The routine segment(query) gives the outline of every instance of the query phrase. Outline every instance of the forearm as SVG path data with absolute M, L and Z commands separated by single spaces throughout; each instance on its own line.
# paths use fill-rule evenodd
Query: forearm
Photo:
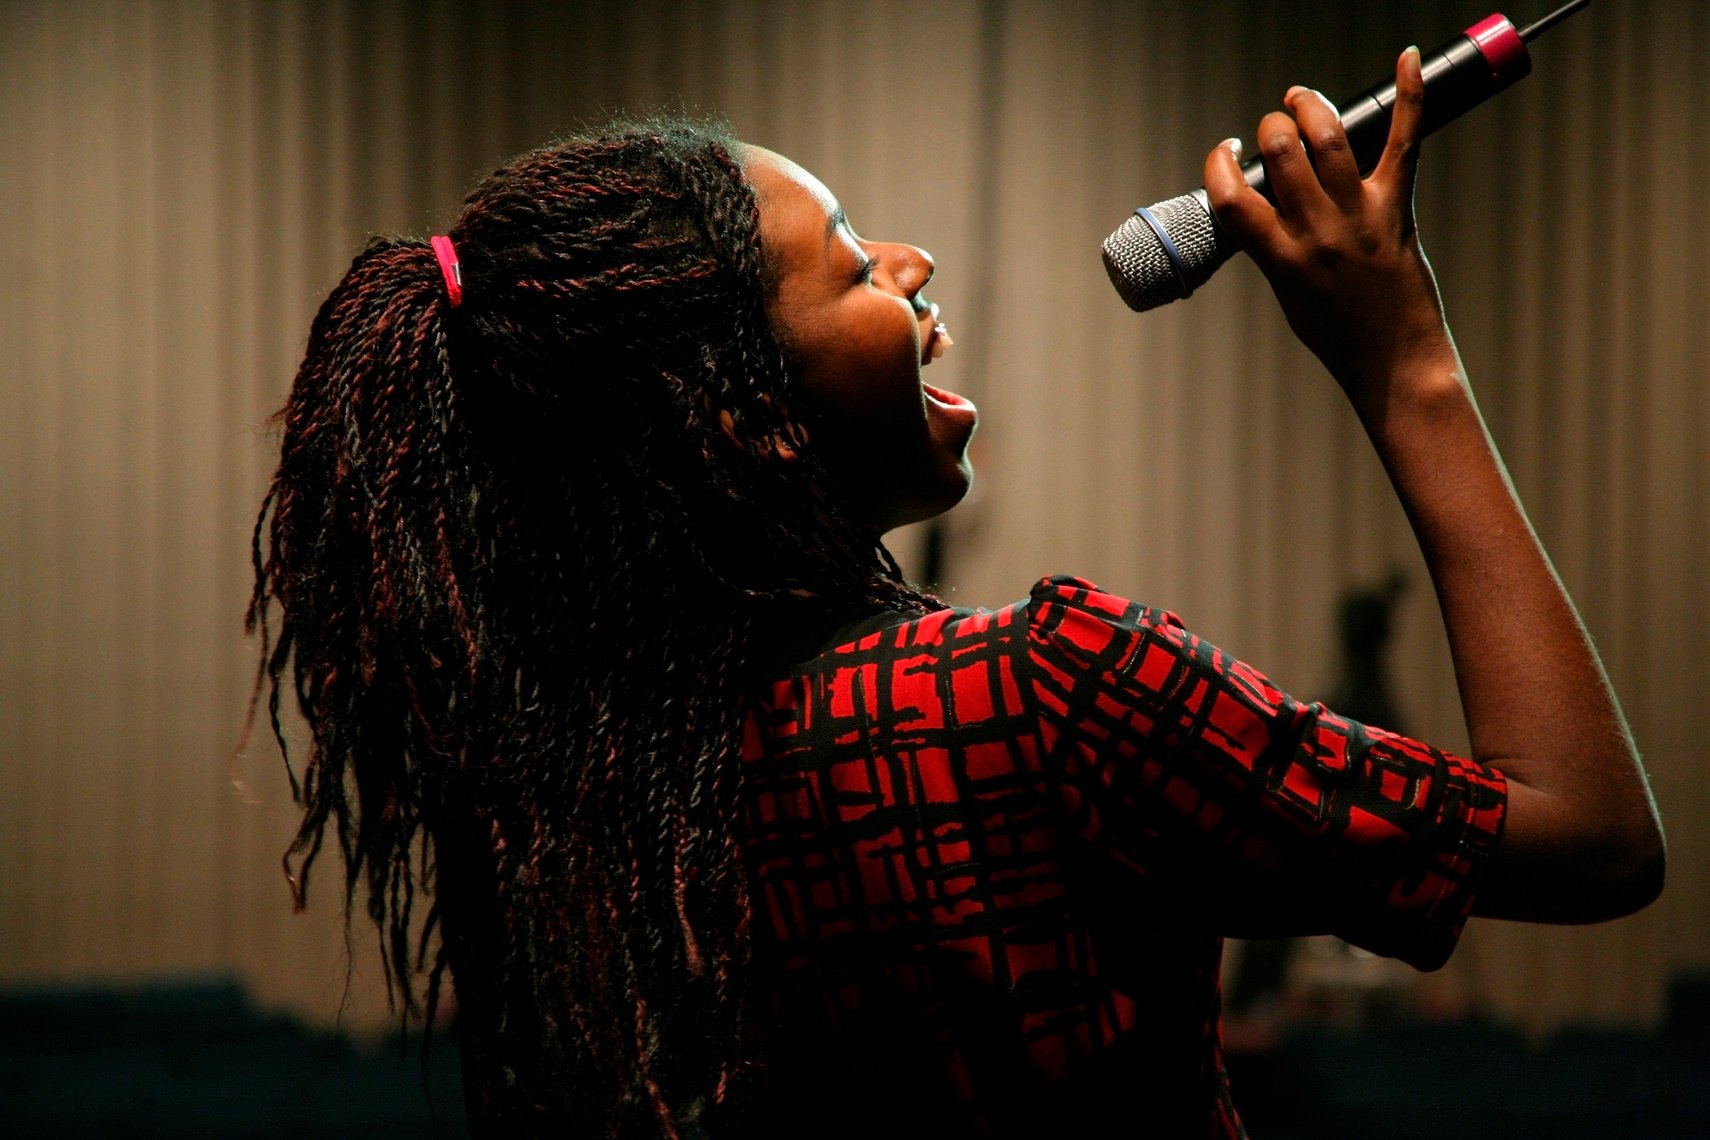
M 1374 394 L 1354 402 L 1412 523 L 1440 599 L 1474 757 L 1503 771 L 1510 781 L 1511 808 L 1499 858 L 1480 897 L 1480 913 L 1550 921 L 1590 921 L 1628 912 L 1649 901 L 1660 887 L 1662 839 L 1636 749 L 1592 643 L 1527 519 L 1492 443 L 1445 330 L 1441 345 L 1407 359 L 1388 383 L 1355 389 Z

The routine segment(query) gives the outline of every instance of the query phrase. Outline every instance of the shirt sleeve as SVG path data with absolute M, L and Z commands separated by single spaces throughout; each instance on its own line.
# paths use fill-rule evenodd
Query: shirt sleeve
M 1136 605 L 1078 579 L 1052 578 L 1039 583 L 1029 600 L 1026 672 L 1037 703 L 1044 763 L 1074 830 L 1094 848 L 1133 871 L 1161 898 L 1207 919 L 1223 934 L 1252 937 L 1331 932 L 1358 946 L 1432 970 L 1448 959 L 1469 912 L 1478 871 L 1498 843 L 1508 794 L 1502 773 L 1390 732 L 1339 717 L 1321 705 L 1296 702 L 1255 670 L 1189 634 L 1172 614 Z

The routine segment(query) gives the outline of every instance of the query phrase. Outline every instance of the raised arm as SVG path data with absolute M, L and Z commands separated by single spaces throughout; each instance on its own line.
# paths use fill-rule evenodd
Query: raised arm
M 1534 921 L 1587 922 L 1616 917 L 1647 905 L 1661 889 L 1664 861 L 1663 835 L 1636 748 L 1594 648 L 1521 507 L 1479 413 L 1441 307 L 1434 277 L 1416 236 L 1412 204 L 1424 91 L 1415 48 L 1398 60 L 1396 109 L 1386 150 L 1372 174 L 1361 180 L 1333 107 L 1317 93 L 1295 87 L 1284 100 L 1290 112 L 1267 115 L 1257 133 L 1277 207 L 1246 186 L 1238 170 L 1239 143 L 1225 143 L 1207 158 L 1204 181 L 1218 220 L 1264 270 L 1296 335 L 1322 360 L 1348 396 L 1388 472 L 1425 555 L 1445 620 L 1474 757 L 1506 774 L 1511 796 L 1501 845 L 1478 897 L 1476 913 Z

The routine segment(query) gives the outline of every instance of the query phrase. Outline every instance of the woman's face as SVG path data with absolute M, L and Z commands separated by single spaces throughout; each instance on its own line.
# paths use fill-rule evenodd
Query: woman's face
M 775 270 L 775 289 L 768 301 L 768 315 L 778 337 L 796 364 L 811 417 L 809 438 L 857 514 L 884 530 L 937 515 L 962 500 L 973 478 L 966 450 L 978 416 L 970 400 L 922 383 L 920 369 L 950 344 L 921 291 L 935 269 L 929 254 L 912 246 L 863 240 L 851 228 L 832 194 L 812 175 L 781 156 L 758 147 L 744 147 L 740 159 L 759 200 L 762 239 Z

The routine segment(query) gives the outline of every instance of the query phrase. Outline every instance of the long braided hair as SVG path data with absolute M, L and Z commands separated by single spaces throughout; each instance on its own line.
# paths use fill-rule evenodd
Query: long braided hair
M 765 622 L 868 608 L 927 609 L 869 527 L 845 517 L 793 409 L 790 364 L 765 319 L 767 276 L 755 200 L 723 131 L 701 123 L 632 123 L 525 155 L 482 181 L 449 231 L 462 260 L 464 301 L 453 309 L 426 241 L 380 239 L 363 251 L 319 311 L 281 423 L 281 459 L 256 525 L 249 627 L 262 635 L 261 681 L 282 751 L 281 693 L 291 690 L 312 734 L 297 793 L 305 814 L 286 861 L 301 906 L 312 865 L 330 832 L 344 858 L 347 909 L 364 887 L 395 1001 L 431 1016 L 445 968 L 455 984 L 471 1123 L 504 1135 L 689 1136 L 736 1128 L 760 1068 L 745 1015 L 751 930 L 738 826 L 743 687 Z

